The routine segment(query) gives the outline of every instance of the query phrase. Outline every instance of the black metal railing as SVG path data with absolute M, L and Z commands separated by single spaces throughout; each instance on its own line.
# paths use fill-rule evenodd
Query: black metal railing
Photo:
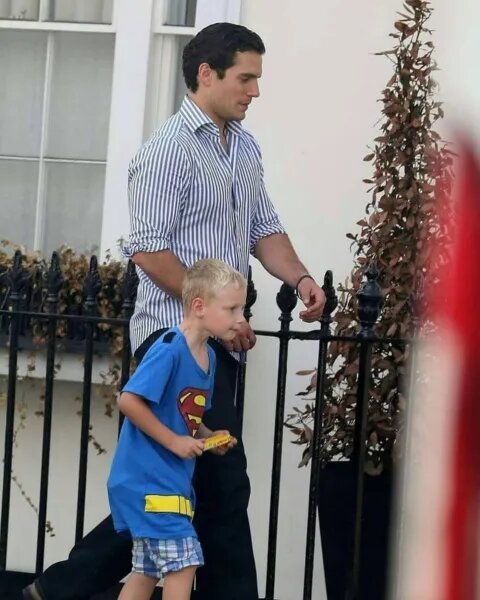
M 11 269 L 2 273 L 3 296 L 0 313 L 3 328 L 8 332 L 7 342 L 9 357 L 9 366 L 7 388 L 2 500 L 2 508 L 0 524 L 0 570 L 5 570 L 9 535 L 9 526 L 13 445 L 17 366 L 21 338 L 40 328 L 45 334 L 46 357 L 44 411 L 36 560 L 35 573 L 41 573 L 44 565 L 45 538 L 53 399 L 53 392 L 55 373 L 55 359 L 58 347 L 65 348 L 65 339 L 76 341 L 76 352 L 80 343 L 82 347 L 84 364 L 78 486 L 75 538 L 76 542 L 83 537 L 89 436 L 92 369 L 94 354 L 100 348 L 104 352 L 106 340 L 105 325 L 123 331 L 124 342 L 121 354 L 121 382 L 127 382 L 130 368 L 130 347 L 128 330 L 129 322 L 133 310 L 136 291 L 137 278 L 133 265 L 129 264 L 125 272 L 122 289 L 121 315 L 114 318 L 97 316 L 97 298 L 102 285 L 96 257 L 91 258 L 89 268 L 83 283 L 84 306 L 67 313 L 58 313 L 59 296 L 63 281 L 58 255 L 54 253 L 47 273 L 46 300 L 42 301 L 42 294 L 32 292 L 32 287 L 39 283 L 35 272 L 30 272 L 22 266 L 22 254 L 16 251 Z M 65 335 L 59 335 L 58 328 L 59 322 L 66 322 Z M 31 300 L 35 295 L 38 303 L 35 307 Z
M 358 320 L 362 328 L 356 336 L 335 335 L 331 333 L 332 315 L 338 303 L 331 270 L 326 272 L 323 287 L 327 299 L 319 329 L 303 332 L 290 330 L 291 314 L 297 302 L 294 290 L 284 283 L 277 295 L 277 304 L 281 312 L 279 319 L 281 323 L 279 331 L 254 330 L 258 337 L 274 337 L 279 339 L 276 404 L 272 469 L 265 600 L 275 600 L 275 586 L 279 501 L 280 497 L 281 463 L 285 417 L 285 387 L 287 372 L 289 342 L 293 340 L 318 341 L 318 351 L 315 402 L 316 407 L 314 421 L 311 458 L 303 590 L 303 600 L 311 600 L 313 591 L 313 573 L 318 505 L 322 439 L 322 425 L 325 406 L 326 376 L 328 346 L 332 341 L 359 345 L 359 360 L 354 433 L 354 446 L 351 461 L 354 465 L 356 474 L 353 541 L 352 548 L 345 548 L 346 553 L 351 552 L 349 574 L 346 586 L 345 600 L 357 600 L 361 598 L 359 590 L 365 467 L 367 443 L 368 396 L 373 353 L 376 345 L 384 344 L 403 347 L 410 341 L 399 338 L 380 338 L 375 335 L 374 328 L 379 316 L 383 297 L 377 281 L 379 273 L 373 263 L 366 272 L 367 281 L 362 285 L 357 295 L 358 305 Z M 239 395 L 243 398 L 245 376 L 240 377 Z M 247 300 L 248 315 L 251 315 L 252 302 Z
M 45 396 L 37 538 L 36 573 L 43 571 L 44 560 L 53 394 L 55 371 L 55 357 L 60 343 L 58 323 L 66 322 L 67 339 L 74 332 L 81 343 L 84 363 L 79 469 L 75 540 L 83 537 L 88 459 L 92 368 L 95 352 L 106 341 L 105 326 L 115 329 L 123 335 L 120 384 L 124 384 L 129 377 L 130 359 L 129 320 L 133 312 L 138 280 L 133 263 L 129 262 L 124 272 L 119 314 L 114 317 L 99 316 L 97 302 L 102 283 L 96 258 L 92 257 L 83 284 L 83 304 L 75 311 L 59 312 L 59 296 L 63 281 L 57 254 L 53 254 L 47 276 L 46 295 L 32 291 L 32 285 L 39 277 L 23 268 L 21 252 L 16 252 L 11 269 L 0 274 L 0 326 L 7 338 L 9 365 L 7 388 L 2 501 L 0 528 L 0 570 L 5 570 L 8 541 L 17 366 L 20 339 L 25 339 L 35 326 L 43 326 L 46 353 Z M 338 304 L 331 271 L 326 272 L 323 287 L 327 300 L 319 328 L 306 332 L 291 330 L 290 325 L 297 300 L 293 289 L 286 284 L 282 285 L 276 299 L 280 314 L 280 327 L 278 331 L 256 330 L 257 337 L 276 337 L 279 341 L 272 469 L 265 600 L 275 600 L 275 583 L 283 438 L 285 418 L 285 401 L 289 345 L 292 340 L 318 341 L 316 393 L 316 407 L 313 431 L 305 554 L 303 600 L 312 600 L 313 569 L 321 461 L 322 419 L 325 403 L 325 391 L 328 345 L 335 340 L 359 345 L 360 362 L 358 376 L 353 461 L 356 472 L 355 522 L 346 600 L 357 600 L 359 596 L 360 545 L 362 533 L 363 486 L 366 455 L 368 396 L 372 355 L 376 344 L 389 342 L 402 343 L 404 341 L 375 337 L 374 326 L 379 316 L 382 297 L 377 281 L 378 272 L 372 266 L 367 272 L 367 280 L 358 293 L 358 319 L 362 329 L 357 336 L 337 336 L 331 333 L 332 314 Z M 243 356 L 238 375 L 237 408 L 241 420 L 243 415 L 247 363 Z M 256 299 L 256 291 L 249 276 L 246 312 L 246 319 L 250 319 L 252 306 Z

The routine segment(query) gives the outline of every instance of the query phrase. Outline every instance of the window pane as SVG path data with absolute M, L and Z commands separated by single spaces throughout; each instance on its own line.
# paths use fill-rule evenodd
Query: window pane
M 44 86 L 47 39 L 47 34 L 43 32 L 36 32 L 5 30 L 1 30 L 0 37 L 0 154 L 6 155 L 38 157 L 40 150 L 40 146 L 43 94 Z
M 145 115 L 145 136 L 149 137 L 153 130 L 161 126 L 166 119 L 179 109 L 186 92 L 186 87 L 183 79 L 182 66 L 182 56 L 184 47 L 190 40 L 192 36 L 176 35 L 155 35 L 153 39 L 150 64 Z
M 114 34 L 103 34 L 59 32 L 55 37 L 49 124 L 46 152 L 47 157 L 106 160 L 111 94 L 114 47 Z
M 167 7 L 165 23 L 167 25 L 182 26 L 194 27 L 195 25 L 196 4 L 197 4 L 196 0 L 167 0 Z
M 38 169 L 38 163 L 34 161 L 22 161 L 0 160 L 0 204 L 2 211 L 2 217 L 0 221 L 0 239 L 7 239 L 11 242 L 24 245 L 29 248 L 33 249 L 35 221 Z
M 96 23 L 112 23 L 112 16 L 113 0 L 52 0 L 50 6 L 50 19 L 54 21 L 69 22 Z
M 39 16 L 39 0 L 0 0 L 0 18 L 7 18 L 25 20 L 38 20 Z
M 6 19 L 10 18 L 11 14 L 11 0 L 0 0 L 0 19 Z
M 57 163 L 49 163 L 46 167 L 46 191 L 45 240 L 43 251 L 48 255 L 63 244 L 67 244 L 79 252 L 97 250 L 100 242 L 104 189 L 105 165 Z

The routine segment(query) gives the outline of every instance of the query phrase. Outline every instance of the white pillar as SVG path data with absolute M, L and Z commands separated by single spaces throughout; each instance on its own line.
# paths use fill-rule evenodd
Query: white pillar
M 151 42 L 152 0 L 144 0 L 140 2 L 131 2 L 131 0 L 116 0 L 114 19 L 116 31 L 116 39 L 109 136 L 101 242 L 101 252 L 103 256 L 108 249 L 115 255 L 118 254 L 117 242 L 120 237 L 125 237 L 129 231 L 129 225 L 127 199 L 127 171 L 129 162 L 143 141 L 144 119 L 150 46 Z

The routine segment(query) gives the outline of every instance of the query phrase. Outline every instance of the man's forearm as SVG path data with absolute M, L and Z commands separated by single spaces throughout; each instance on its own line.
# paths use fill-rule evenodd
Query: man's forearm
M 181 299 L 182 285 L 186 270 L 185 267 L 173 253 L 169 250 L 149 253 L 145 252 L 138 252 L 132 258 L 133 262 L 140 267 L 153 282 L 160 288 L 168 294 L 177 298 Z
M 301 276 L 307 274 L 308 270 L 299 259 L 290 241 L 289 237 L 285 234 L 273 234 L 263 238 L 256 243 L 254 255 L 269 273 L 294 288 Z
M 199 438 L 207 438 L 213 435 L 213 431 L 208 428 L 203 422 L 199 426 L 197 434 L 198 439 Z

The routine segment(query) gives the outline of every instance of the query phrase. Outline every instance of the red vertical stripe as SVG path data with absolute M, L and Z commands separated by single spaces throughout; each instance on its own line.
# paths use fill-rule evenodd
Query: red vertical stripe
M 446 474 L 451 483 L 451 496 L 447 514 L 446 565 L 446 587 L 444 600 L 474 600 L 476 596 L 475 588 L 478 568 L 480 483 L 480 170 L 472 152 L 467 149 L 464 153 L 458 188 L 458 201 L 456 205 L 457 226 L 451 267 L 445 272 L 442 290 L 448 301 L 443 305 L 442 316 L 457 338 L 461 354 L 462 369 L 457 397 L 452 399 L 456 404 L 455 418 L 451 425 L 452 443 L 452 474 Z

